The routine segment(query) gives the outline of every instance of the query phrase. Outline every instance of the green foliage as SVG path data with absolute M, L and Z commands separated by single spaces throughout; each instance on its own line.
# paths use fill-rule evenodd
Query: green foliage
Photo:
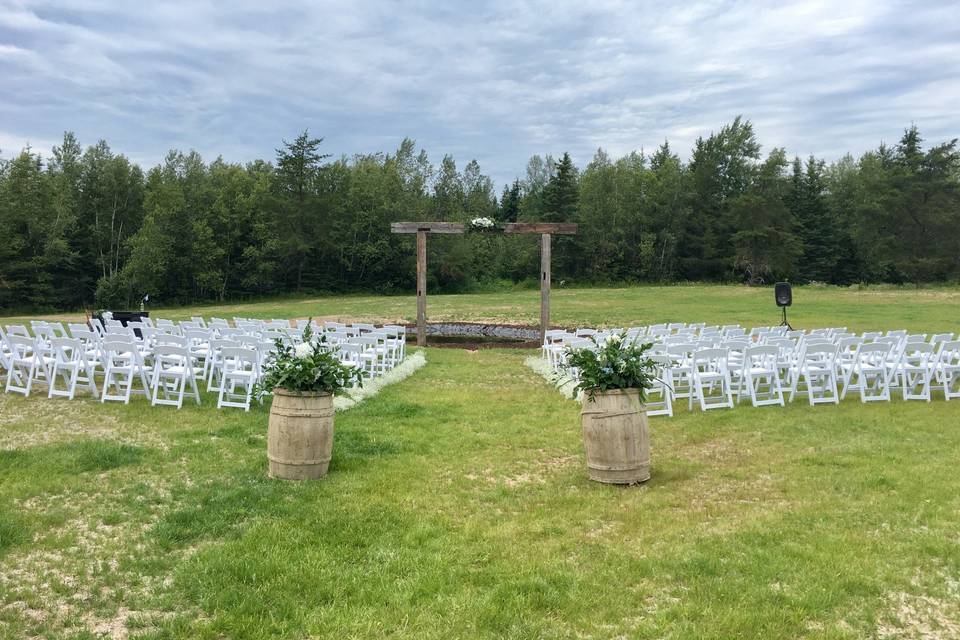
M 326 336 L 315 336 L 308 322 L 302 334 L 303 342 L 295 348 L 278 339 L 269 361 L 264 366 L 264 376 L 257 386 L 257 393 L 268 392 L 281 388 L 293 393 L 314 392 L 336 393 L 357 384 L 363 384 L 359 369 L 342 363 L 337 355 L 339 347 L 328 345 Z
M 566 368 L 578 370 L 579 381 L 575 388 L 586 392 L 591 400 L 597 392 L 621 389 L 639 389 L 640 401 L 645 402 L 646 392 L 653 384 L 656 365 L 646 354 L 652 345 L 646 344 L 638 345 L 624 334 L 610 336 L 599 342 L 591 336 L 596 348 L 566 348 Z
M 70 132 L 46 160 L 28 148 L 0 166 L 0 308 L 74 308 L 124 305 L 148 292 L 158 305 L 237 300 L 287 292 L 410 291 L 414 285 L 413 237 L 390 234 L 389 223 L 401 220 L 465 220 L 486 216 L 501 222 L 567 221 L 579 223 L 579 235 L 553 238 L 553 275 L 569 284 L 688 281 L 766 283 L 776 279 L 837 284 L 957 281 L 960 276 L 960 154 L 955 140 L 927 147 L 915 126 L 907 129 L 898 144 L 828 163 L 813 157 L 788 163 L 783 150 L 775 148 L 764 158 L 751 121 L 740 117 L 696 142 L 689 162 L 683 162 L 666 141 L 650 155 L 634 151 L 615 159 L 600 148 L 581 173 L 568 154 L 532 156 L 522 177 L 504 186 L 498 202 L 493 182 L 473 159 L 460 170 L 452 155 L 434 165 L 413 140 L 404 139 L 394 153 L 371 153 L 333 159 L 321 152 L 322 140 L 305 131 L 279 147 L 274 162 L 258 160 L 242 165 L 175 151 L 146 173 L 101 141 L 84 149 Z M 538 275 L 539 245 L 531 237 L 444 236 L 428 242 L 428 287 L 431 292 L 467 292 L 502 279 L 518 283 Z

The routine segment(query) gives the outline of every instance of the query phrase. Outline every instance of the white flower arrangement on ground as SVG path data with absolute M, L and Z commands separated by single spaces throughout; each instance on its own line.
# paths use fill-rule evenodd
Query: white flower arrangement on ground
M 578 382 L 567 372 L 556 372 L 549 363 L 542 358 L 537 356 L 529 356 L 524 362 L 526 366 L 545 379 L 555 385 L 562 395 L 569 399 L 582 403 L 582 392 L 578 388 Z
M 345 390 L 342 395 L 335 396 L 333 402 L 335 411 L 340 412 L 350 409 L 365 400 L 378 394 L 383 388 L 402 381 L 427 364 L 423 351 L 417 351 L 405 359 L 386 374 L 369 380 L 365 380 L 362 387 L 353 387 Z
M 481 230 L 487 230 L 494 229 L 496 225 L 495 221 L 487 217 L 479 217 L 471 220 L 470 225 L 472 229 Z

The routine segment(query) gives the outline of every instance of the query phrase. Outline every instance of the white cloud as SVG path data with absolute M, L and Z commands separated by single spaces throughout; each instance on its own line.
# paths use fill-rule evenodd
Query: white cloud
M 240 2 L 117 3 L 106 0 L 0 0 L 0 142 L 7 156 L 12 143 L 58 140 L 63 130 L 74 130 L 84 144 L 105 137 L 114 149 L 152 165 L 172 146 L 239 161 L 272 156 L 279 141 L 308 126 L 334 155 L 393 149 L 405 135 L 415 138 L 435 159 L 452 152 L 461 167 L 474 156 L 500 183 L 522 174 L 529 155 L 570 151 L 582 167 L 600 145 L 616 155 L 640 148 L 653 150 L 666 138 L 683 154 L 698 135 L 709 134 L 740 113 L 753 120 L 764 147 L 785 146 L 789 152 L 836 158 L 848 151 L 858 153 L 898 136 L 913 121 L 931 142 L 958 136 L 960 119 L 955 108 L 960 84 L 960 34 L 953 2 L 883 3 L 853 0 L 841 4 L 827 0 L 794 3 L 715 1 L 683 3 L 642 2 L 416 3 Z

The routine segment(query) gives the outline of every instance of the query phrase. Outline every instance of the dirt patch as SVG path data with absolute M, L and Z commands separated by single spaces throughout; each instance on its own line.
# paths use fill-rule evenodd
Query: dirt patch
M 886 599 L 888 608 L 887 615 L 882 617 L 883 621 L 877 627 L 876 636 L 882 639 L 892 638 L 908 640 L 960 640 L 960 580 L 941 571 L 936 571 L 929 578 L 918 573 L 911 582 L 916 591 L 899 591 L 888 594 Z
M 102 410 L 101 405 L 88 397 L 84 402 L 79 398 L 72 401 L 65 399 L 21 399 L 0 393 L 0 450 L 10 450 L 90 438 L 109 439 L 125 444 L 138 445 L 165 451 L 170 447 L 157 432 L 138 422 L 122 421 L 116 416 Z

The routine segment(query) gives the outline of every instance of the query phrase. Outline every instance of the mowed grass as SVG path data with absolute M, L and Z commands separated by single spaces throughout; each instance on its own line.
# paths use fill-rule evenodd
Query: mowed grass
M 681 285 L 583 289 L 553 288 L 551 299 L 551 323 L 566 327 L 602 325 L 612 327 L 669 322 L 705 322 L 709 324 L 778 325 L 781 321 L 780 311 L 774 304 L 772 287 L 701 285 Z M 960 296 L 959 287 L 899 287 L 878 285 L 866 287 L 795 286 L 793 307 L 788 310 L 789 321 L 797 328 L 844 326 L 857 331 L 897 328 L 923 332 L 957 331 Z M 257 302 L 151 309 L 152 316 L 184 320 L 198 314 L 206 317 L 297 318 L 319 318 L 382 322 L 416 322 L 416 305 L 414 296 L 385 296 L 355 295 L 295 297 Z M 537 325 L 539 321 L 539 290 L 522 290 L 499 293 L 453 295 L 428 295 L 428 321 L 462 320 Z M 70 313 L 44 315 L 49 319 L 80 320 L 84 314 Z M 30 316 L 0 319 L 4 323 L 30 320 Z
M 266 479 L 266 410 L 218 412 L 207 395 L 201 407 L 151 408 L 140 398 L 128 406 L 0 395 L 0 637 L 285 638 L 960 638 L 960 403 L 943 400 L 811 407 L 799 402 L 784 408 L 749 408 L 652 418 L 653 477 L 643 486 L 620 489 L 587 481 L 576 406 L 521 364 L 528 352 L 427 349 L 428 367 L 337 418 L 331 475 L 319 482 L 285 483 Z M 704 309 L 669 295 L 682 288 L 563 292 L 576 324 L 627 324 L 674 319 L 754 323 L 744 290 L 705 287 Z M 946 314 L 953 291 L 904 293 L 904 302 L 872 305 L 873 314 L 835 323 L 832 314 L 808 318 L 812 325 L 949 330 L 956 317 Z M 661 317 L 646 307 L 654 290 L 676 314 L 690 304 L 690 314 Z M 819 304 L 822 310 L 840 310 L 849 292 L 827 290 Z M 264 309 L 265 316 L 313 316 L 307 301 L 293 301 L 287 313 Z M 616 299 L 637 310 L 639 320 L 626 322 Z M 524 294 L 503 304 L 526 305 Z

